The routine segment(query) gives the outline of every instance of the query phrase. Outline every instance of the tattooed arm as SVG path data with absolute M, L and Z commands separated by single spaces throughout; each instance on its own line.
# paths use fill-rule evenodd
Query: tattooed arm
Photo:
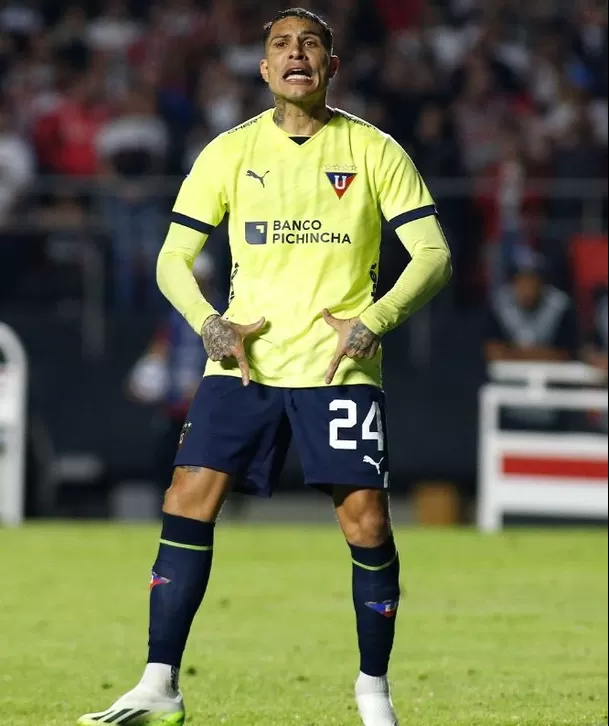
M 260 331 L 265 321 L 263 317 L 255 323 L 247 325 L 242 325 L 228 321 L 217 315 L 212 315 L 205 321 L 201 330 L 201 335 L 206 352 L 212 361 L 221 361 L 231 359 L 235 359 L 241 371 L 244 386 L 250 383 L 250 370 L 245 351 L 244 341 L 246 337 Z
M 347 335 L 345 351 L 345 355 L 350 358 L 365 358 L 369 359 L 373 358 L 377 351 L 380 343 L 380 337 L 371 331 L 358 317 L 350 321 L 352 325 Z
M 356 359 L 370 359 L 374 357 L 378 350 L 380 342 L 380 337 L 371 331 L 359 318 L 339 319 L 332 316 L 328 310 L 323 310 L 324 321 L 338 332 L 338 341 L 335 354 L 327 370 L 325 380 L 327 384 L 331 383 L 341 361 L 345 357 Z

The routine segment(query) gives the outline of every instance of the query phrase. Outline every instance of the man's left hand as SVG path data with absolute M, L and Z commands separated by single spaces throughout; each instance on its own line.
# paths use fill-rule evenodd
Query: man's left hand
M 380 342 L 380 338 L 363 324 L 359 317 L 347 319 L 340 319 L 333 316 L 328 310 L 324 308 L 323 315 L 324 321 L 338 333 L 338 341 L 336 351 L 327 370 L 325 378 L 326 384 L 331 384 L 341 361 L 345 356 L 354 359 L 372 359 L 377 352 Z

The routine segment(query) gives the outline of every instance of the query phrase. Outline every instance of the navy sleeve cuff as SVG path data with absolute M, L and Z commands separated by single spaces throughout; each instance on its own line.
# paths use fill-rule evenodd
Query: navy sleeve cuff
M 172 222 L 188 227 L 200 233 L 209 235 L 214 230 L 214 226 L 180 213 L 172 212 L 170 218 Z
M 430 204 L 411 211 L 400 214 L 388 222 L 395 232 L 401 226 L 410 222 L 430 216 L 436 215 L 437 211 L 434 204 Z

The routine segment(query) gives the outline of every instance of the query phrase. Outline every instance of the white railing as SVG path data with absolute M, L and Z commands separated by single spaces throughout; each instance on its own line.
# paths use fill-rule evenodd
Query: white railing
M 479 488 L 477 524 L 482 531 L 490 532 L 501 529 L 504 514 L 595 519 L 607 519 L 609 510 L 607 473 L 608 465 L 607 435 L 602 433 L 548 433 L 504 431 L 500 429 L 500 412 L 503 407 L 511 406 L 578 411 L 608 411 L 607 391 L 593 387 L 605 384 L 605 377 L 602 372 L 580 363 L 500 362 L 489 367 L 490 376 L 494 381 L 483 386 L 480 392 L 478 483 Z M 547 387 L 553 383 L 578 387 L 554 389 Z
M 27 375 L 28 371 L 27 358 L 23 345 L 13 330 L 5 324 L 0 323 L 0 525 L 18 526 L 23 522 L 25 506 L 25 463 L 27 400 Z

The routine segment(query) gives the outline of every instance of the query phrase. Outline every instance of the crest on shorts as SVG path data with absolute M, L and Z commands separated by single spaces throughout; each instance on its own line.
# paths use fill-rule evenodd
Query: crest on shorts
M 185 422 L 181 430 L 178 443 L 178 447 L 181 447 L 184 441 L 184 439 L 186 435 L 190 430 L 192 426 L 192 422 Z

